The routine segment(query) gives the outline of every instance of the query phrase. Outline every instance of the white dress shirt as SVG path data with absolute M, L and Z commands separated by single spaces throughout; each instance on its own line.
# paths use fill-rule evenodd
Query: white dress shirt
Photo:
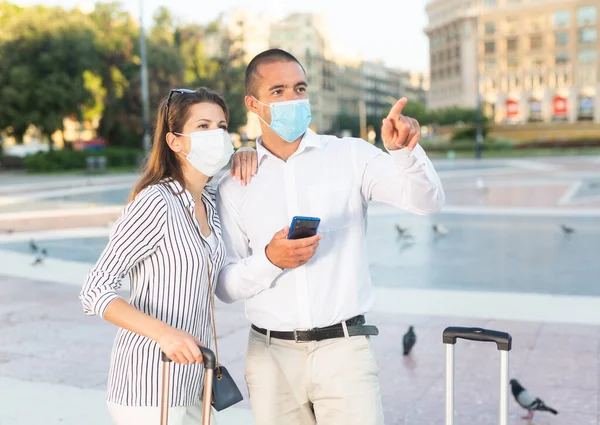
M 404 149 L 387 153 L 361 139 L 318 135 L 308 129 L 295 153 L 286 161 L 279 159 L 262 146 L 260 137 L 257 144 L 259 167 L 257 173 L 246 187 L 227 174 L 222 178 L 217 191 L 217 205 L 221 219 L 226 252 L 226 263 L 219 276 L 215 295 L 227 303 L 245 299 L 247 319 L 258 327 L 282 331 L 328 326 L 369 311 L 374 300 L 368 265 L 366 242 L 366 215 L 368 202 L 372 200 L 386 203 L 417 214 L 429 214 L 439 210 L 445 201 L 442 185 L 432 164 L 418 144 L 412 152 Z M 266 258 L 265 248 L 276 232 L 289 225 L 295 215 L 317 217 L 321 219 L 319 231 L 322 235 L 317 251 L 311 260 L 298 268 L 281 270 Z

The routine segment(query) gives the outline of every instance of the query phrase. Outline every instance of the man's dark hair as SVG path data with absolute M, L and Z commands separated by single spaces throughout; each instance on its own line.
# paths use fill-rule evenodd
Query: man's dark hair
M 306 75 L 306 72 L 304 68 L 296 58 L 291 54 L 281 49 L 274 48 L 262 52 L 257 55 L 251 60 L 246 69 L 245 76 L 245 87 L 246 95 L 256 96 L 256 79 L 259 65 L 268 64 L 278 62 L 295 62 L 300 66 Z

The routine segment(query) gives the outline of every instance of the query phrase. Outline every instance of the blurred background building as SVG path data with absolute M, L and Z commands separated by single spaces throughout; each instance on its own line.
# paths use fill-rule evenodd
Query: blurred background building
M 425 31 L 430 41 L 430 73 L 431 85 L 428 98 L 429 105 L 432 109 L 455 106 L 477 107 L 478 86 L 484 114 L 497 123 L 512 124 L 591 121 L 600 124 L 600 73 L 597 58 L 600 48 L 598 33 L 600 26 L 597 15 L 599 4 L 596 0 L 431 0 L 425 6 L 430 21 Z

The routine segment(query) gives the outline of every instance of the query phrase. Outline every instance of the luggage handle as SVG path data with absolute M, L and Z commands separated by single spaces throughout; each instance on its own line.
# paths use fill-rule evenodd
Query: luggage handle
M 198 345 L 202 354 L 205 373 L 204 381 L 202 425 L 209 425 L 211 416 L 212 386 L 214 374 L 216 367 L 216 357 L 213 351 L 205 347 Z M 172 361 L 161 349 L 161 359 L 163 364 L 162 369 L 162 393 L 161 398 L 160 425 L 168 425 L 169 394 L 170 372 L 170 364 Z
M 445 425 L 454 425 L 454 348 L 457 339 L 463 339 L 482 342 L 495 342 L 500 355 L 500 376 L 499 425 L 508 425 L 509 407 L 509 353 L 512 347 L 512 338 L 509 333 L 498 331 L 474 327 L 447 327 L 443 333 L 443 341 L 446 346 L 446 400 Z
M 512 347 L 512 338 L 509 333 L 498 331 L 474 327 L 447 327 L 443 333 L 443 344 L 455 344 L 457 339 L 463 339 L 484 342 L 492 342 L 496 343 L 497 349 L 501 351 L 510 351 Z
M 198 347 L 202 353 L 203 359 L 203 364 L 205 369 L 215 369 L 216 365 L 216 358 L 215 353 L 211 350 L 205 347 L 199 345 Z M 161 358 L 163 362 L 173 362 L 165 353 L 161 351 Z

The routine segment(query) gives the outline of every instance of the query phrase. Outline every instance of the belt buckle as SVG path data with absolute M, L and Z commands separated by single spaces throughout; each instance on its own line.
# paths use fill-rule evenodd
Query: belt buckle
M 299 329 L 294 329 L 293 333 L 294 339 L 295 342 L 298 343 L 298 332 L 308 331 L 312 330 L 308 328 L 297 328 Z

